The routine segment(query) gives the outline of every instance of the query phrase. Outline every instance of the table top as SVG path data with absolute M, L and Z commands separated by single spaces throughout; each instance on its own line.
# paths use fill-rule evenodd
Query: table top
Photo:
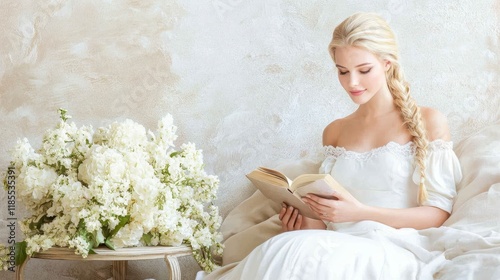
M 106 247 L 100 247 L 92 249 L 97 253 L 95 254 L 89 254 L 88 257 L 84 258 L 80 255 L 75 253 L 75 250 L 71 248 L 53 247 L 45 251 L 34 254 L 31 258 L 62 260 L 77 260 L 82 261 L 89 260 L 87 261 L 100 260 L 136 260 L 155 259 L 164 258 L 168 255 L 175 255 L 179 256 L 186 255 L 190 255 L 192 251 L 191 247 L 186 245 L 182 245 L 180 246 L 157 246 L 137 247 L 119 248 L 115 250 L 112 250 Z

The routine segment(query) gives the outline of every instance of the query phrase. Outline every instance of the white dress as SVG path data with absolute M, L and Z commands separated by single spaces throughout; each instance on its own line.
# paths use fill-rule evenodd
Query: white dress
M 327 224 L 328 230 L 304 230 L 282 233 L 270 239 L 254 249 L 249 255 L 221 279 L 347 279 L 432 279 L 433 263 L 442 263 L 444 257 L 441 252 L 432 252 L 427 240 L 414 229 L 397 229 L 372 221 L 364 221 L 355 223 Z M 390 208 L 403 208 L 417 206 L 417 195 L 420 176 L 418 170 L 413 163 L 414 159 L 415 147 L 412 142 L 403 145 L 392 142 L 368 152 L 352 152 L 340 147 L 325 146 L 326 157 L 320 168 L 321 173 L 330 173 L 361 202 L 368 205 Z M 461 179 L 460 164 L 452 148 L 452 142 L 437 140 L 429 144 L 426 169 L 426 185 L 428 192 L 428 199 L 425 205 L 434 206 L 450 212 L 456 192 L 455 186 Z

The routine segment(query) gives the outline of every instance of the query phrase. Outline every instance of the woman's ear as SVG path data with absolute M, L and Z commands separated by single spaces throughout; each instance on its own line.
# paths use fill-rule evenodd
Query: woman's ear
M 384 67 L 385 71 L 388 71 L 389 70 L 391 66 L 391 62 L 388 60 L 383 60 Z

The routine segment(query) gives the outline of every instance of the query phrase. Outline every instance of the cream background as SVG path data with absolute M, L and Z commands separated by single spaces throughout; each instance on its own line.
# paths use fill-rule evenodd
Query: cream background
M 179 128 L 178 145 L 191 140 L 204 151 L 206 170 L 221 178 L 218 203 L 223 215 L 254 191 L 243 175 L 258 165 L 276 166 L 281 162 L 306 158 L 319 159 L 322 128 L 331 121 L 349 113 L 354 107 L 339 85 L 326 48 L 335 25 L 355 11 L 372 11 L 381 13 L 392 25 L 399 38 L 403 64 L 415 98 L 419 104 L 440 109 L 449 119 L 453 140 L 457 142 L 481 128 L 498 120 L 500 63 L 499 28 L 500 1 L 496 0 L 415 1 L 389 0 L 369 1 L 217 0 L 179 1 L 171 0 L 87 1 L 53 1 L 1 0 L 0 5 L 0 151 L 0 169 L 8 167 L 8 151 L 19 137 L 28 137 L 34 146 L 38 146 L 42 133 L 57 122 L 57 107 L 67 108 L 77 124 L 108 125 L 111 121 L 129 118 L 154 129 L 157 119 L 170 112 Z M 26 269 L 27 279 L 105 279 L 110 277 L 110 263 L 46 262 L 31 260 Z M 167 276 L 163 261 L 155 260 L 129 262 L 129 279 L 155 278 L 164 280 Z M 7 243 L 5 192 L 0 190 L 0 242 Z M 198 267 L 192 258 L 182 258 L 184 279 L 193 279 Z M 0 272 L 1 279 L 15 279 L 12 273 Z

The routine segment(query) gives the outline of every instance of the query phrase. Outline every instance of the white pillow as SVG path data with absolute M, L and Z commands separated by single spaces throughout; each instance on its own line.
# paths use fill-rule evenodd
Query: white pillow
M 500 183 L 500 122 L 484 128 L 478 132 L 464 139 L 457 144 L 454 149 L 460 162 L 463 175 L 462 181 L 457 186 L 457 194 L 453 208 L 453 212 L 459 209 L 465 203 L 478 194 L 488 191 L 489 188 L 496 183 Z

